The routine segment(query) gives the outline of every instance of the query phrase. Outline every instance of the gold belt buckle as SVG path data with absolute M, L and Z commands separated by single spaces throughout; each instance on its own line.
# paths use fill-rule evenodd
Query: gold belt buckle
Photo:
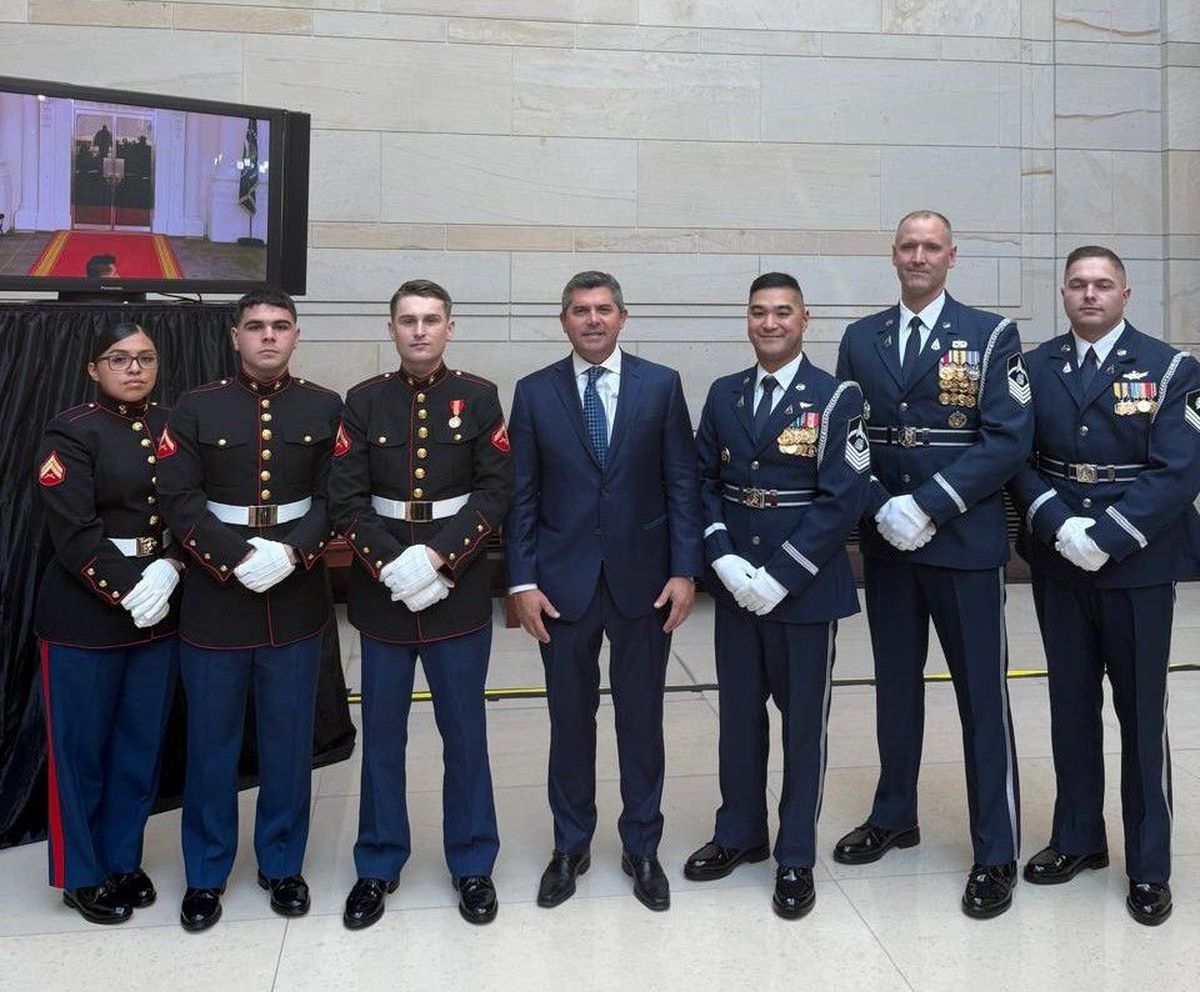
M 1091 484 L 1097 482 L 1097 466 L 1092 464 L 1080 464 L 1075 466 L 1075 477 L 1078 482 Z
M 278 505 L 257 505 L 248 508 L 248 526 L 255 527 L 268 527 L 275 526 L 278 521 Z
M 158 547 L 158 540 L 153 536 L 140 536 L 135 538 L 136 546 L 136 556 L 141 557 L 153 555 L 156 551 Z
M 432 501 L 425 500 L 421 501 L 409 501 L 406 505 L 406 519 L 410 522 L 428 522 L 433 520 Z

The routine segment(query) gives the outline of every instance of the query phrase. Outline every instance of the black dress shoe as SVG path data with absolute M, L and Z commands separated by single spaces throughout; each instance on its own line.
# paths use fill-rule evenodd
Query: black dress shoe
M 1005 864 L 989 866 L 974 865 L 968 877 L 961 905 L 965 914 L 974 918 L 983 919 L 994 917 L 1004 912 L 1011 906 L 1013 889 L 1017 877 L 1015 861 Z
M 1160 925 L 1170 916 L 1172 909 L 1172 894 L 1168 883 L 1141 883 L 1130 880 L 1129 889 L 1126 906 L 1133 919 L 1142 924 L 1150 926 Z
M 311 903 L 309 890 L 306 882 L 302 875 L 289 876 L 277 879 L 267 879 L 260 870 L 257 876 L 259 887 L 271 893 L 270 906 L 280 916 L 295 917 L 304 915 L 309 911 Z
M 545 908 L 554 908 L 575 894 L 577 877 L 585 874 L 590 866 L 590 852 L 586 851 L 572 855 L 555 851 L 541 877 L 537 898 L 538 905 Z
M 724 847 L 714 840 L 707 843 L 690 855 L 684 866 L 684 874 L 686 878 L 696 881 L 716 880 L 727 876 L 738 866 L 743 863 L 757 863 L 765 860 L 770 856 L 767 844 L 743 849 Z
M 372 925 L 380 919 L 384 912 L 385 895 L 395 891 L 398 885 L 398 879 L 387 881 L 378 878 L 364 877 L 357 880 L 347 897 L 343 915 L 344 927 L 353 930 L 363 929 Z
M 1109 866 L 1109 859 L 1107 850 L 1090 854 L 1074 855 L 1064 853 L 1052 846 L 1047 846 L 1029 859 L 1023 871 L 1024 880 L 1034 884 L 1047 885 L 1066 883 L 1072 879 L 1084 868 L 1099 869 Z
M 200 888 L 188 887 L 182 900 L 180 917 L 181 927 L 190 932 L 199 932 L 209 928 L 218 922 L 222 914 L 220 897 L 224 892 L 224 885 L 214 888 Z
M 491 876 L 464 876 L 453 880 L 454 887 L 459 893 L 459 913 L 467 922 L 479 925 L 488 924 L 496 918 L 498 907 L 496 891 Z
M 808 913 L 815 905 L 815 890 L 811 868 L 782 866 L 777 869 L 775 892 L 773 898 L 773 908 L 778 915 L 786 919 L 799 919 Z
M 144 908 L 153 904 L 156 899 L 156 892 L 153 883 L 140 867 L 131 872 L 114 874 L 108 881 L 109 887 L 117 894 L 120 899 L 135 908 Z
M 633 891 L 636 898 L 646 907 L 655 911 L 664 911 L 670 908 L 669 882 L 656 856 L 652 855 L 633 856 L 627 852 L 622 852 L 622 868 L 625 874 L 633 878 Z
M 844 864 L 860 865 L 878 861 L 891 847 L 910 848 L 920 843 L 919 827 L 915 826 L 902 830 L 889 830 L 873 825 L 868 821 L 842 837 L 834 847 L 833 856 L 835 861 Z
M 99 886 L 83 887 L 63 890 L 62 897 L 65 904 L 74 909 L 87 921 L 98 924 L 119 924 L 130 920 L 133 915 L 133 907 L 107 882 Z

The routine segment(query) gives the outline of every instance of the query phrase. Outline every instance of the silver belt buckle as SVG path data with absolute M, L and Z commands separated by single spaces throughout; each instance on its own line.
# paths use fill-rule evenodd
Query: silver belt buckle
M 406 514 L 408 522 L 428 522 L 433 520 L 433 506 L 432 501 L 424 500 L 426 501 L 409 501 L 406 505 Z
M 1097 466 L 1092 464 L 1080 464 L 1075 466 L 1075 477 L 1078 482 L 1090 484 L 1096 483 L 1097 479 Z
M 919 433 L 920 429 L 914 427 L 906 426 L 901 428 L 898 440 L 899 445 L 906 448 L 913 448 L 919 445 Z
M 158 540 L 152 536 L 140 536 L 135 539 L 136 545 L 136 557 L 143 557 L 152 555 L 157 551 L 158 545 Z
M 745 505 L 752 508 L 761 508 L 765 507 L 767 494 L 764 490 L 753 488 L 744 490 L 742 500 Z
M 275 526 L 278 521 L 278 505 L 257 505 L 248 508 L 248 526 L 255 527 L 268 527 Z

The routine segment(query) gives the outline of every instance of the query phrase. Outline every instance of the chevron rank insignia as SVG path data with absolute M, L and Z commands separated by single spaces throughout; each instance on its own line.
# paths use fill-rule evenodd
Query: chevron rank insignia
M 1194 390 L 1187 394 L 1185 400 L 1185 411 L 1184 416 L 1187 423 L 1200 433 L 1200 390 Z
M 340 421 L 336 433 L 333 453 L 334 457 L 342 457 L 350 451 L 351 447 L 351 441 L 344 425 L 344 421 Z
M 1008 361 L 1007 368 L 1007 376 L 1009 393 L 1016 402 L 1023 406 L 1027 406 L 1031 401 L 1030 383 L 1022 354 L 1012 355 Z
M 45 487 L 53 487 L 61 484 L 67 480 L 67 470 L 56 451 L 52 451 L 39 468 L 38 475 L 39 484 Z
M 169 430 L 169 426 L 165 426 L 158 440 L 156 448 L 156 458 L 160 460 L 170 457 L 176 454 L 178 450 L 177 443 L 172 436 Z
M 845 450 L 845 458 L 851 468 L 860 473 L 867 471 L 870 466 L 870 447 L 866 431 L 861 417 L 855 417 L 849 422 L 847 440 Z

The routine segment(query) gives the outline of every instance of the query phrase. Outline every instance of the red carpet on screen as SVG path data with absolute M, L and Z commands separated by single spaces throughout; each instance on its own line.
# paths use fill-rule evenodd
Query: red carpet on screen
M 166 237 L 162 235 L 124 232 L 56 231 L 27 274 L 34 276 L 85 277 L 87 261 L 95 255 L 112 255 L 116 257 L 116 268 L 120 277 L 130 279 L 164 278 L 171 279 L 181 278 L 179 263 Z

